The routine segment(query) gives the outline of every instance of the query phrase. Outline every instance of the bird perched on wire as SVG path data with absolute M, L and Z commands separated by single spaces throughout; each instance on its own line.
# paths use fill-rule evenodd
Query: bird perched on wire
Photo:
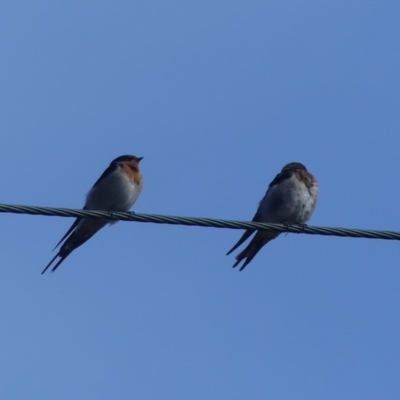
M 95 183 L 88 193 L 83 210 L 89 210 L 110 211 L 125 212 L 130 209 L 137 199 L 141 191 L 143 183 L 142 175 L 139 168 L 139 164 L 143 157 L 137 157 L 133 155 L 123 155 L 113 160 L 109 166 Z M 117 222 L 116 220 L 81 218 L 77 218 L 70 228 L 57 245 L 56 248 L 63 242 L 64 242 L 56 255 L 49 263 L 42 272 L 44 273 L 59 256 L 59 259 L 51 271 L 54 272 L 65 259 L 77 248 L 93 236 L 93 235 L 107 224 L 113 224 Z
M 258 209 L 252 221 L 257 222 L 299 224 L 303 224 L 308 221 L 316 205 L 318 193 L 318 183 L 312 174 L 308 172 L 306 168 L 303 164 L 297 162 L 293 162 L 284 166 L 281 171 L 273 180 L 269 185 L 267 192 L 259 204 Z M 232 267 L 236 267 L 244 258 L 245 260 L 239 271 L 246 267 L 265 244 L 279 236 L 281 232 L 273 231 L 263 231 L 259 230 L 246 248 L 236 256 L 236 262 Z M 227 254 L 228 255 L 248 239 L 256 230 L 248 228 L 239 240 Z

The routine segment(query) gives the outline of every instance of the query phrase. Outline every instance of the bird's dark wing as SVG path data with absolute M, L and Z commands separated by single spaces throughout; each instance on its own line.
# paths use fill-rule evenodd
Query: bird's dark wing
M 226 255 L 228 255 L 238 248 L 241 244 L 245 242 L 255 231 L 254 229 L 247 229 L 235 245 L 228 251 Z M 252 222 L 260 222 L 260 218 L 261 216 L 259 211 L 258 209 L 255 215 L 252 220 Z
M 97 180 L 93 186 L 94 187 L 95 187 L 104 179 L 110 174 L 115 171 L 118 167 L 118 162 L 115 162 L 115 159 L 107 168 L 102 174 L 98 180 Z

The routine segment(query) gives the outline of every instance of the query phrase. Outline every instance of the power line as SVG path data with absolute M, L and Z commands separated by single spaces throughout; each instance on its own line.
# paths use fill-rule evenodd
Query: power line
M 238 229 L 273 230 L 283 232 L 312 234 L 317 235 L 360 238 L 394 240 L 400 240 L 400 232 L 375 230 L 354 229 L 330 227 L 305 226 L 269 223 L 263 223 L 207 218 L 203 218 L 172 216 L 149 214 L 138 214 L 131 212 L 95 211 L 64 208 L 45 207 L 16 205 L 0 204 L 0 213 L 9 213 L 50 216 L 71 217 L 85 217 L 114 220 L 145 222 L 164 224 L 207 227 L 219 228 Z

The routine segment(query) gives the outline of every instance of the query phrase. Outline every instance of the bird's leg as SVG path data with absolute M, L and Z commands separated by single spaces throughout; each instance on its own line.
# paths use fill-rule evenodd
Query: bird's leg
M 109 212 L 110 217 L 113 217 L 114 215 L 114 210 L 110 208 L 110 209 L 107 210 L 108 214 Z
M 300 227 L 303 232 L 304 232 L 307 227 L 307 224 L 303 223 L 298 223 L 297 225 Z M 299 231 L 295 233 L 299 234 L 301 232 Z
M 289 231 L 291 224 L 290 224 L 287 222 L 283 222 L 283 224 L 286 230 L 285 234 L 285 238 L 289 232 Z
M 305 231 L 305 229 L 309 226 L 307 224 L 303 223 L 301 224 L 299 224 L 302 230 Z
M 288 231 L 289 231 L 289 230 L 291 226 L 292 225 L 287 222 L 283 222 L 284 228 Z M 290 232 L 286 232 L 288 233 Z

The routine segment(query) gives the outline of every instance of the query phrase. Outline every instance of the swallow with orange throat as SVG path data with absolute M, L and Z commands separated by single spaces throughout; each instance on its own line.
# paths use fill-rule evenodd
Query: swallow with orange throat
M 91 210 L 125 212 L 131 208 L 137 199 L 141 191 L 143 184 L 143 179 L 139 168 L 139 164 L 143 157 L 137 157 L 133 155 L 123 155 L 113 160 L 87 194 L 84 210 Z M 42 275 L 58 257 L 56 263 L 51 270 L 53 273 L 67 257 L 76 249 L 92 237 L 95 233 L 108 224 L 113 224 L 117 222 L 116 220 L 85 218 L 77 218 L 69 229 L 57 245 L 56 248 L 63 243 L 55 256 L 42 271 Z

